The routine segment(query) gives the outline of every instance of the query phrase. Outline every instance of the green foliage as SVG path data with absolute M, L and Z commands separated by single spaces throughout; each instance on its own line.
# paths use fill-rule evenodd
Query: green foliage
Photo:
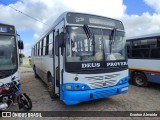
M 20 53 L 19 56 L 20 58 L 24 58 L 26 56 L 22 53 Z

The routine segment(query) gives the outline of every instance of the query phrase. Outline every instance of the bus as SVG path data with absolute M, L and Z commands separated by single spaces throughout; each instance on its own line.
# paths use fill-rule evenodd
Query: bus
M 160 75 L 160 67 L 159 63 L 160 57 L 160 33 L 154 33 L 156 34 L 151 34 L 139 36 L 128 38 L 126 43 L 127 49 L 128 62 L 129 68 L 129 72 L 130 82 L 138 86 L 139 86 L 143 87 L 149 85 L 147 84 L 151 82 L 156 83 L 160 83 L 160 79 L 159 81 Z
M 128 68 L 126 50 L 125 43 L 126 43 L 124 27 L 121 21 L 105 17 L 94 15 L 82 13 L 70 12 L 64 12 L 43 35 L 39 38 L 37 42 L 33 45 L 31 55 L 31 60 L 35 76 L 36 77 L 40 77 L 48 86 L 48 90 L 52 98 L 58 97 L 59 99 L 64 101 L 65 104 L 70 105 L 77 104 L 81 102 L 94 100 L 97 99 L 125 93 L 128 91 Z
M 3 84 L 10 83 L 12 78 L 14 77 L 16 81 L 20 80 L 19 59 L 19 49 L 23 49 L 23 41 L 20 40 L 20 35 L 18 35 L 16 31 L 14 26 L 13 25 L 3 24 L 5 23 L 0 23 L 0 83 Z

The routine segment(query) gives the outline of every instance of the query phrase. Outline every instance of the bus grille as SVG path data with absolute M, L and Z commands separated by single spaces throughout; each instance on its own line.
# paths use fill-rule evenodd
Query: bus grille
M 105 81 L 97 82 L 89 83 L 90 85 L 93 89 L 98 88 L 106 87 L 113 86 L 117 83 L 117 80 L 107 80 L 109 81 Z
M 121 74 L 111 74 L 111 75 L 97 76 L 89 77 L 85 77 L 88 81 L 92 81 L 93 82 L 89 83 L 92 89 L 99 88 L 107 87 L 116 85 L 117 83 L 117 79 L 114 78 L 118 76 Z
M 84 77 L 88 80 L 102 80 L 107 79 L 105 80 L 110 79 L 111 79 L 118 76 L 119 75 L 121 74 L 112 74 L 110 75 L 98 76 L 88 77 Z

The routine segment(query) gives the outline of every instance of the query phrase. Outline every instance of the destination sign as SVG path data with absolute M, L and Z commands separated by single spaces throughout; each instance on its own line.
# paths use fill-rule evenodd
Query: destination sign
M 110 26 L 115 26 L 115 22 L 111 21 L 107 21 L 102 19 L 90 18 L 89 19 L 89 23 L 94 24 L 100 25 L 101 23 L 101 25 Z
M 7 25 L 1 24 L 0 25 L 0 33 L 11 33 L 15 34 L 15 31 L 14 26 Z
M 7 27 L 5 26 L 0 26 L 0 32 L 7 32 Z
M 106 17 L 99 16 L 87 14 L 77 13 L 73 13 L 69 12 L 68 14 L 67 12 L 67 17 L 66 19 L 69 24 L 81 24 L 85 25 L 84 24 L 88 25 L 99 26 L 106 27 L 115 28 L 119 29 L 124 30 L 124 27 L 121 21 L 120 21 Z

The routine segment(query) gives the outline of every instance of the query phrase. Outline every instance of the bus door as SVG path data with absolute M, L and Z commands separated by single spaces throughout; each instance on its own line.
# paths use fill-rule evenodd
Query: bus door
M 62 22 L 58 24 L 55 28 L 55 33 L 54 35 L 55 41 L 54 45 L 55 51 L 54 57 L 55 55 L 54 61 L 54 65 L 55 63 L 54 67 L 55 83 L 55 94 L 59 95 L 60 98 L 60 90 L 62 85 L 63 87 L 63 66 L 64 68 L 63 64 L 64 66 L 63 61 L 64 61 L 61 47 L 59 47 L 60 37 L 60 33 L 63 32 L 64 22 L 63 20 Z

